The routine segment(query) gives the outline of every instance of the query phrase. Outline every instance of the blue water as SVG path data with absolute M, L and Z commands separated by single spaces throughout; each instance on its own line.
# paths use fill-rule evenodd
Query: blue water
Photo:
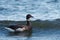
M 31 14 L 36 18 L 31 20 L 33 20 L 37 19 L 46 20 L 51 20 L 60 18 L 60 0 L 0 0 L 0 20 L 13 20 L 18 21 L 25 20 L 25 16 L 28 14 Z
M 37 27 L 34 27 L 31 33 L 16 33 L 18 34 L 10 32 L 7 30 L 3 28 L 5 27 L 1 26 L 0 31 L 0 40 L 60 40 L 60 29 L 41 29 Z
M 60 17 L 60 0 L 0 0 L 0 20 L 8 20 L 19 21 L 23 20 L 21 21 L 25 20 L 25 16 L 28 14 L 29 14 L 33 15 L 35 19 L 31 19 L 34 20 L 39 19 L 44 20 L 48 20 L 59 19 Z M 15 34 L 17 33 L 12 33 L 5 29 L 3 28 L 6 26 L 0 26 L 0 40 L 12 40 L 10 39 L 15 40 L 60 40 L 60 29 L 42 29 L 37 27 L 37 28 L 34 27 L 31 33 L 19 33 Z

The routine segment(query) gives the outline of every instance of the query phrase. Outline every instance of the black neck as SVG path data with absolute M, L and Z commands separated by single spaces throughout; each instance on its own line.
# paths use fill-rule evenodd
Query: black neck
M 30 26 L 31 26 L 30 20 L 28 19 L 26 20 L 27 24 L 25 25 Z

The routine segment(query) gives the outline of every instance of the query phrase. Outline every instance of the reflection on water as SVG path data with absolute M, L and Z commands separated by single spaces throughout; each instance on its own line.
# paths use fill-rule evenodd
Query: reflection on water
M 32 36 L 32 30 L 28 32 L 10 32 L 9 31 L 8 36 L 19 36 L 28 37 Z

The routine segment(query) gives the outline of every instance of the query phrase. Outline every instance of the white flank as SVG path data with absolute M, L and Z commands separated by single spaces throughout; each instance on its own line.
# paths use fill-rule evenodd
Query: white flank
M 24 28 L 20 28 L 16 29 L 16 31 L 24 31 L 26 29 Z
M 6 27 L 5 27 L 5 29 L 9 30 L 9 31 L 13 32 L 16 31 L 10 28 Z

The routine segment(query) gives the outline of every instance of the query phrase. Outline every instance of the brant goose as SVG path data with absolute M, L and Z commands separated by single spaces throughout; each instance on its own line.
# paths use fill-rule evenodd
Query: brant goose
M 6 27 L 4 28 L 12 32 L 17 32 L 17 31 L 21 32 L 26 31 L 30 31 L 32 29 L 31 24 L 29 19 L 33 17 L 32 15 L 28 14 L 26 16 L 26 25 L 12 25 L 8 27 Z

